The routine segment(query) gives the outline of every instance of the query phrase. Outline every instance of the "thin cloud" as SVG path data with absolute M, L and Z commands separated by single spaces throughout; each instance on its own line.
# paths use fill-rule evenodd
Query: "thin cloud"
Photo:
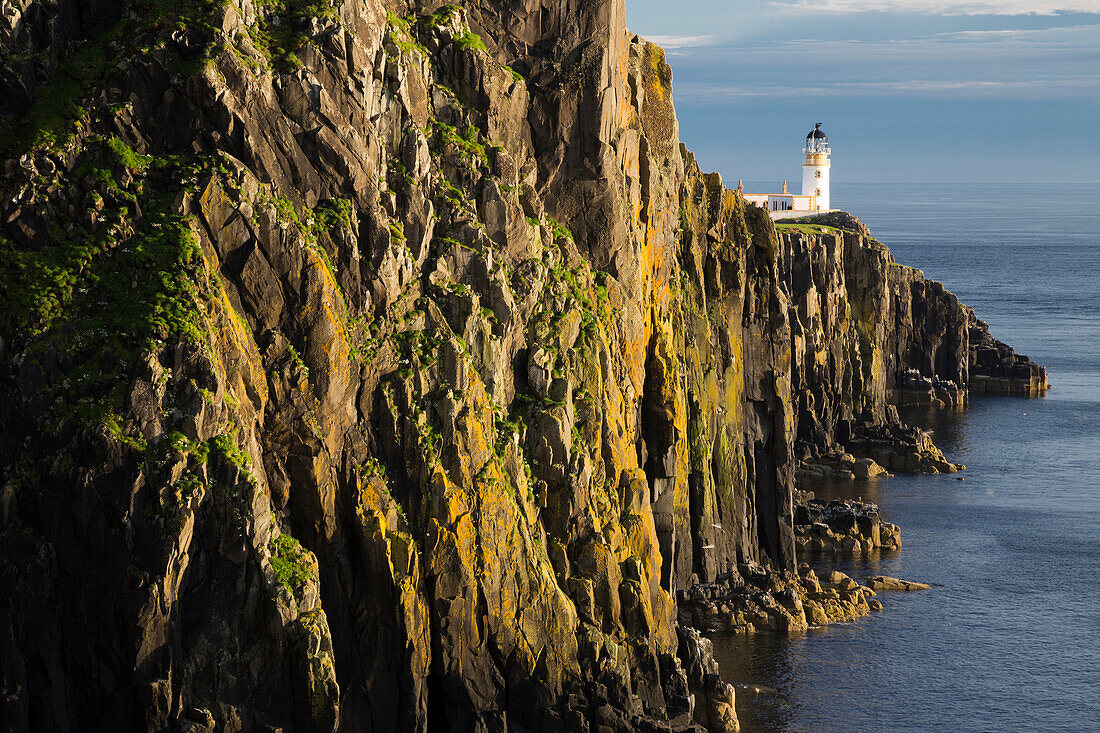
M 1099 24 L 1032 30 L 956 31 L 909 39 L 882 41 L 853 39 L 835 40 L 798 39 L 732 44 L 717 43 L 709 49 L 685 50 L 694 64 L 704 66 L 719 63 L 735 64 L 737 69 L 772 70 L 770 76 L 810 68 L 830 74 L 842 69 L 863 75 L 876 75 L 909 64 L 929 73 L 933 70 L 951 74 L 964 70 L 973 71 L 973 64 L 984 64 L 990 68 L 1028 77 L 1056 71 L 1078 74 L 1100 68 L 1100 47 L 1094 42 L 1100 32 Z
M 1037 79 L 1010 81 L 971 79 L 953 80 L 926 80 L 916 79 L 892 81 L 838 82 L 809 85 L 772 85 L 762 86 L 713 84 L 699 83 L 682 85 L 675 91 L 678 101 L 719 103 L 723 104 L 740 100 L 818 97 L 911 96 L 963 97 L 970 98 L 990 95 L 1002 98 L 1044 98 L 1055 95 L 1063 95 L 1068 91 L 1100 91 L 1100 75 L 1083 75 L 1078 77 Z
M 1095 46 L 1095 39 L 1100 37 L 1100 24 L 1087 24 L 1052 28 L 1032 29 L 970 30 L 965 30 L 937 33 L 932 39 L 958 40 L 966 42 L 1013 42 L 1017 41 L 1032 42 L 1061 43 L 1079 41 Z
M 710 35 L 652 35 L 644 37 L 645 39 L 665 49 L 673 49 L 708 46 L 714 42 L 714 36 Z
M 1054 15 L 1064 13 L 1100 13 L 1100 0 L 965 0 L 961 2 L 946 2 L 939 0 L 772 0 L 771 5 L 810 11 L 850 13 L 869 12 L 920 13 L 953 16 L 980 15 Z

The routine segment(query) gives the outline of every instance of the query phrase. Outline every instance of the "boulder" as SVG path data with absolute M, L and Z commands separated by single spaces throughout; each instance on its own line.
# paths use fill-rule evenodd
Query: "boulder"
M 929 584 L 902 580 L 894 577 L 879 575 L 868 580 L 867 585 L 875 591 L 912 591 L 929 589 L 933 586 Z
M 857 478 L 866 479 L 876 478 L 887 475 L 887 470 L 870 458 L 860 458 L 856 460 L 852 469 Z

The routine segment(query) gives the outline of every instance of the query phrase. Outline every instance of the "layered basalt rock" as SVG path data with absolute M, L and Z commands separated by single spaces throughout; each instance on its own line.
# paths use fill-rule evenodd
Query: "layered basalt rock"
M 927 433 L 918 428 L 892 424 L 878 425 L 860 425 L 856 427 L 846 444 L 847 448 L 857 455 L 864 456 L 889 470 L 913 473 L 955 473 L 966 468 L 963 464 L 955 464 L 946 460 L 942 452 L 933 442 Z
M 413 4 L 379 2 L 64 1 L 12 4 L 3 17 L 4 136 L 0 374 L 0 715 L 7 730 L 426 730 L 736 729 L 732 690 L 718 679 L 706 645 L 676 624 L 675 594 L 750 562 L 780 574 L 795 569 L 792 491 L 797 453 L 823 452 L 888 419 L 887 395 L 901 369 L 920 368 L 963 385 L 966 330 L 957 331 L 950 296 L 861 235 L 778 237 L 770 219 L 704 172 L 678 140 L 668 66 L 660 49 L 626 32 L 622 2 Z
M 967 390 L 960 388 L 955 382 L 937 377 L 928 378 L 915 369 L 911 369 L 900 375 L 898 386 L 894 393 L 894 400 L 897 405 L 914 405 L 957 409 L 965 407 L 967 403 Z
M 839 230 L 833 233 L 811 234 L 796 231 L 781 233 L 781 271 L 791 294 L 791 317 L 795 358 L 792 370 L 795 392 L 799 396 L 798 443 L 800 457 L 847 444 L 858 425 L 882 425 L 898 422 L 891 408 L 896 390 L 911 378 L 911 369 L 927 377 L 966 385 L 968 363 L 967 312 L 941 284 L 926 280 L 919 270 L 897 264 L 886 247 L 865 235 Z

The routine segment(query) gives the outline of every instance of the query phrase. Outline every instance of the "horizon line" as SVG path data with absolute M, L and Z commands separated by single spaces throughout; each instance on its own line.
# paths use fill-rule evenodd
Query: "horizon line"
M 1030 179 L 1025 181 L 985 180 L 923 180 L 919 181 L 907 180 L 902 181 L 894 180 L 880 180 L 869 179 L 863 180 L 832 181 L 832 186 L 854 184 L 890 184 L 894 185 L 909 184 L 933 184 L 937 185 L 952 184 L 972 185 L 977 184 L 995 184 L 1024 186 L 1042 184 L 1081 185 L 1081 184 L 1100 185 L 1100 179 L 1094 180 L 1040 180 Z M 755 183 L 767 181 L 770 183 L 771 179 L 753 178 L 742 178 L 741 180 Z

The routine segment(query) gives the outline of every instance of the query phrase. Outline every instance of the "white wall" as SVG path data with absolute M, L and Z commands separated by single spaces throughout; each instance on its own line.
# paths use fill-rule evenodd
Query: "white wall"
M 830 169 L 829 164 L 823 165 L 803 165 L 802 195 L 814 195 L 817 188 L 821 190 L 817 202 L 820 210 L 830 210 Z M 821 173 L 820 177 L 814 176 L 817 171 Z

